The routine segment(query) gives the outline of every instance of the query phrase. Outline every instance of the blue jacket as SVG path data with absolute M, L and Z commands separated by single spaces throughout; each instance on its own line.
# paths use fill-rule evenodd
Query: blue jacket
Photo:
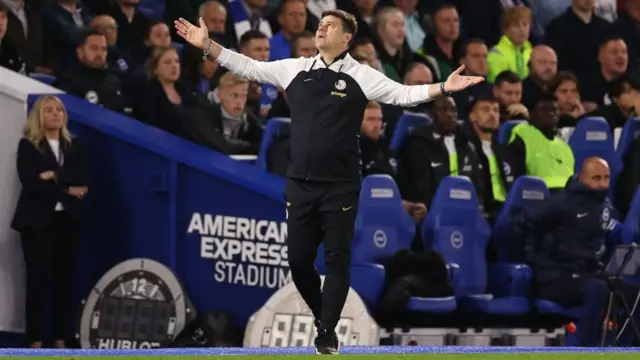
M 594 190 L 573 178 L 571 178 L 564 189 L 551 195 L 544 204 L 533 213 L 526 216 L 529 229 L 534 229 L 536 234 L 535 238 L 541 239 L 536 247 L 535 266 L 536 279 L 538 283 L 547 283 L 559 277 L 574 274 L 582 274 L 593 273 L 601 269 L 601 261 L 609 249 L 619 242 L 619 233 L 621 229 L 618 214 L 607 196 L 607 191 Z

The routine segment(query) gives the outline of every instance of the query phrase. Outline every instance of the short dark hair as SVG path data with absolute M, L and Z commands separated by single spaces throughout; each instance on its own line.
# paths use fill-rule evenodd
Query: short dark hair
M 348 33 L 355 37 L 358 29 L 357 21 L 355 17 L 351 14 L 342 10 L 326 10 L 321 13 L 321 18 L 324 18 L 328 16 L 332 16 L 336 17 L 340 19 L 342 24 L 343 30 Z
M 76 47 L 79 48 L 83 47 L 86 43 L 89 38 L 93 36 L 98 36 L 106 38 L 103 33 L 100 32 L 95 30 L 88 29 L 88 30 L 83 31 L 82 36 Z
M 625 89 L 627 86 L 635 90 L 640 91 L 640 80 L 635 76 L 631 74 L 625 74 L 615 79 L 610 83 L 609 88 L 609 97 L 619 97 L 625 93 Z
M 145 36 L 145 40 L 148 40 L 151 34 L 153 28 L 158 25 L 162 24 L 166 25 L 167 24 L 163 21 L 157 20 L 153 20 L 151 21 L 150 22 L 148 27 L 147 27 Z
M 474 111 L 473 110 L 478 103 L 482 102 L 486 102 L 499 103 L 498 99 L 494 96 L 492 92 L 488 91 L 485 91 L 478 96 L 474 99 L 473 99 L 469 105 L 469 107 L 470 111 Z
M 9 12 L 9 8 L 4 2 L 0 1 L 0 13 L 7 13 Z
M 310 38 L 313 39 L 314 35 L 310 32 L 305 30 L 299 33 L 293 34 L 290 39 L 290 55 L 292 58 L 296 58 L 300 56 L 298 55 L 296 50 L 297 44 L 300 39 L 306 39 Z
M 572 73 L 568 71 L 562 71 L 557 73 L 550 83 L 548 89 L 551 93 L 555 93 L 562 84 L 566 82 L 571 82 L 575 83 L 577 88 L 578 92 L 580 92 L 580 84 L 578 78 Z
M 468 47 L 471 45 L 483 45 L 487 46 L 484 40 L 479 38 L 472 38 L 467 41 L 460 47 L 459 58 L 461 59 L 466 57 L 468 53 Z
M 548 91 L 543 91 L 538 97 L 532 105 L 530 109 L 532 111 L 538 106 L 542 103 L 546 103 L 550 102 L 553 103 L 557 102 L 557 100 L 554 94 Z
M 622 37 L 618 35 L 614 34 L 609 34 L 601 39 L 599 43 L 599 48 L 600 50 L 611 42 L 616 41 L 622 41 L 626 43 Z
M 250 30 L 246 32 L 241 36 L 239 41 L 239 45 L 241 48 L 247 46 L 252 40 L 257 39 L 267 39 L 268 41 L 268 36 L 258 30 Z
M 501 86 L 504 82 L 512 84 L 521 83 L 521 80 L 519 76 L 514 72 L 509 70 L 505 70 L 497 75 L 496 80 L 495 78 L 494 85 L 497 86 Z
M 302 0 L 283 0 L 278 6 L 275 11 L 276 11 L 276 14 L 281 15 L 284 10 L 286 4 L 290 3 L 291 2 L 299 2 L 306 6 L 305 2 Z

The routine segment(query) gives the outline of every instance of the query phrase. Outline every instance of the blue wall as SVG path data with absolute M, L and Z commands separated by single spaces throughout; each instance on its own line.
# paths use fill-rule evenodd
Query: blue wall
M 128 258 L 143 257 L 154 259 L 171 267 L 184 284 L 198 311 L 213 310 L 231 312 L 242 327 L 253 312 L 259 308 L 277 288 L 239 285 L 244 280 L 237 268 L 242 267 L 245 278 L 267 272 L 279 274 L 288 273 L 287 264 L 275 264 L 265 251 L 277 252 L 280 245 L 273 235 L 270 241 L 235 236 L 233 218 L 227 218 L 226 234 L 211 235 L 219 240 L 205 239 L 209 257 L 216 252 L 213 244 L 227 244 L 227 249 L 244 250 L 230 254 L 233 258 L 223 259 L 220 252 L 217 259 L 201 258 L 201 234 L 187 232 L 193 214 L 211 215 L 211 219 L 221 216 L 246 218 L 264 222 L 257 223 L 261 234 L 280 227 L 285 220 L 284 180 L 252 165 L 237 161 L 129 118 L 67 95 L 61 97 L 69 114 L 71 131 L 84 143 L 90 163 L 91 177 L 89 192 L 86 201 L 88 217 L 77 282 L 77 302 L 88 294 L 95 282 L 111 267 Z M 36 95 L 29 98 L 30 106 L 35 102 Z M 215 276 L 221 277 L 221 282 L 215 281 Z M 252 254 L 251 249 L 261 248 Z

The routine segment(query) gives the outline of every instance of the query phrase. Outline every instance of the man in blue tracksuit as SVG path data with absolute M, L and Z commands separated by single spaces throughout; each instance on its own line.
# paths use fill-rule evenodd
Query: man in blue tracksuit
M 535 285 L 538 298 L 552 301 L 567 307 L 580 307 L 580 315 L 577 322 L 576 345 L 583 346 L 598 346 L 600 341 L 601 314 L 605 308 L 609 292 L 605 282 L 592 276 L 602 270 L 605 253 L 616 243 L 621 226 L 617 219 L 617 213 L 606 196 L 609 188 L 610 174 L 608 164 L 604 159 L 594 157 L 584 161 L 580 175 L 569 180 L 565 189 L 551 195 L 544 205 L 528 219 L 528 226 L 538 234 L 539 243 L 535 247 Z

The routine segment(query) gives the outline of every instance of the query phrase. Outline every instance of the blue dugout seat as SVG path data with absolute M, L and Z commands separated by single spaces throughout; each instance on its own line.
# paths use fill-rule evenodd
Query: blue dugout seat
M 153 20 L 162 20 L 164 15 L 165 9 L 165 0 L 141 0 L 138 9 L 142 14 L 149 18 Z
M 56 78 L 55 76 L 46 74 L 38 73 L 31 73 L 29 76 L 32 78 L 48 85 L 52 85 L 55 82 Z
M 403 208 L 399 190 L 394 180 L 389 175 L 373 175 L 365 178 L 362 184 L 358 214 L 356 221 L 354 239 L 352 245 L 352 256 L 351 285 L 361 297 L 371 312 L 375 311 L 384 289 L 386 272 L 382 264 L 400 250 L 409 249 L 415 235 L 416 227 L 413 221 Z M 424 298 L 412 297 L 409 302 L 406 310 L 433 313 L 447 313 L 456 310 L 455 297 L 431 298 Z M 323 247 L 320 245 L 316 262 L 316 266 L 320 273 L 325 273 Z M 451 263 L 448 267 L 450 276 L 455 279 L 456 265 Z
M 610 127 L 604 118 L 598 117 L 583 118 L 578 122 L 569 140 L 569 144 L 574 154 L 575 162 L 575 169 L 576 173 L 580 171 L 583 161 L 588 158 L 594 156 L 599 156 L 606 160 L 609 164 L 612 174 L 612 180 L 614 172 L 619 168 L 614 149 L 612 132 Z
M 616 156 L 618 157 L 618 161 L 622 164 L 622 161 L 627 152 L 631 149 L 632 144 L 637 136 L 640 135 L 640 119 L 636 118 L 633 118 L 626 121 L 623 127 L 618 141 L 618 145 L 616 151 Z
M 549 191 L 543 180 L 537 177 L 527 176 L 520 176 L 514 183 L 505 201 L 502 209 L 495 223 L 493 233 L 493 237 L 496 248 L 498 262 L 507 263 L 519 262 L 524 259 L 515 259 L 510 253 L 509 232 L 511 217 L 514 213 L 524 209 L 531 211 L 541 204 L 549 195 Z
M 393 137 L 391 140 L 390 147 L 393 152 L 397 151 L 404 146 L 407 137 L 409 133 L 413 128 L 430 124 L 433 120 L 425 114 L 411 113 L 404 113 L 399 119 L 394 132 Z
M 286 127 L 290 126 L 291 120 L 290 118 L 270 118 L 267 122 L 259 150 L 256 162 L 257 165 L 266 171 L 268 171 L 268 154 L 271 147 L 279 135 L 280 131 Z
M 453 284 L 459 308 L 464 311 L 498 315 L 523 315 L 529 313 L 529 302 L 525 295 L 516 292 L 521 286 L 526 274 L 517 267 L 506 264 L 495 271 L 505 273 L 512 277 L 512 281 L 501 284 L 506 288 L 500 292 L 502 296 L 498 297 L 488 292 L 488 266 L 485 253 L 491 233 L 490 226 L 480 212 L 479 204 L 473 183 L 467 177 L 450 176 L 443 179 L 439 186 L 422 228 L 422 234 L 425 248 L 432 248 L 442 254 L 448 263 L 455 263 L 460 265 Z
M 500 144 L 506 144 L 508 143 L 511 136 L 512 129 L 517 125 L 527 120 L 509 120 L 501 124 L 498 131 L 498 140 Z

